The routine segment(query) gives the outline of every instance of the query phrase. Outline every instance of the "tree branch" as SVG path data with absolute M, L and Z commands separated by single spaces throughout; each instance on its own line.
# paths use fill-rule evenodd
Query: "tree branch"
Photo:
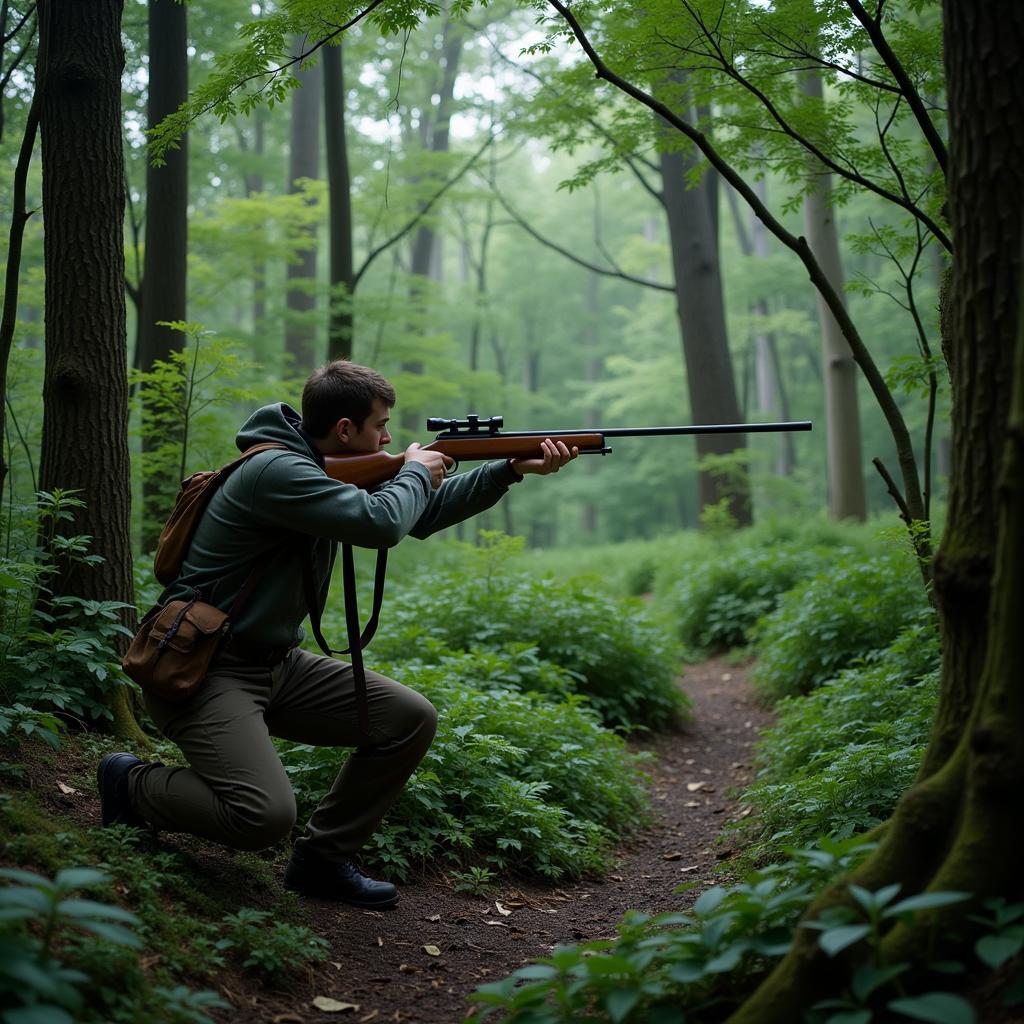
M 822 270 L 805 239 L 794 235 L 783 226 L 731 164 L 721 155 L 706 136 L 659 101 L 610 70 L 600 57 L 574 15 L 561 0 L 548 0 L 549 5 L 554 8 L 568 25 L 594 67 L 597 76 L 656 113 L 697 145 L 712 166 L 739 192 L 772 234 L 799 257 L 813 282 L 838 323 L 857 363 L 861 368 L 892 433 L 896 445 L 901 471 L 908 496 L 908 506 L 914 519 L 924 519 L 924 512 L 917 467 L 908 430 L 900 410 L 850 316 L 843 301 Z
M 375 259 L 383 252 L 398 242 L 417 226 L 422 219 L 447 191 L 455 185 L 473 166 L 478 159 L 495 140 L 495 136 L 490 135 L 484 143 L 452 178 L 448 179 L 427 201 L 408 222 L 395 233 L 370 251 L 359 268 L 352 277 L 352 292 L 354 292 L 359 282 Z
M 674 286 L 645 280 L 616 269 L 604 268 L 585 260 L 563 247 L 539 234 L 524 218 L 515 211 L 501 193 L 494 187 L 494 193 L 498 201 L 516 224 L 539 243 L 551 249 L 576 264 L 598 274 L 613 277 L 646 287 L 675 294 Z
M 859 0 L 846 0 L 847 5 L 867 32 L 872 43 L 900 87 L 930 147 L 941 170 L 946 174 L 948 158 L 946 146 L 929 116 L 921 97 L 902 64 L 890 46 L 881 29 L 882 8 L 883 4 L 879 2 L 876 19 L 871 18 Z

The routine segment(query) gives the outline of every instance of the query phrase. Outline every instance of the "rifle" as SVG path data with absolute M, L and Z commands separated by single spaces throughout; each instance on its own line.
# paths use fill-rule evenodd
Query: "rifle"
M 580 454 L 611 454 L 605 439 L 612 437 L 651 437 L 698 434 L 752 433 L 811 430 L 811 421 L 744 424 L 720 424 L 627 428 L 596 428 L 569 430 L 502 432 L 503 417 L 495 416 L 484 419 L 470 413 L 465 420 L 434 418 L 427 419 L 427 430 L 438 432 L 433 442 L 423 446 L 425 450 L 439 451 L 456 461 L 452 471 L 463 461 L 541 457 L 541 441 L 547 438 L 561 440 L 569 449 L 578 448 Z M 404 464 L 404 455 L 381 452 L 325 456 L 328 477 L 364 488 L 375 486 L 393 478 Z

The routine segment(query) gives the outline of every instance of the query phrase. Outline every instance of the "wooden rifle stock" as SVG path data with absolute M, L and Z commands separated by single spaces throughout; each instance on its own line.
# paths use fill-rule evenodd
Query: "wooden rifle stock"
M 812 429 L 810 421 L 746 424 L 715 424 L 663 427 L 625 428 L 596 428 L 592 430 L 566 430 L 515 432 L 501 433 L 502 417 L 494 417 L 484 420 L 471 414 L 466 420 L 428 419 L 428 429 L 441 429 L 434 441 L 422 447 L 451 457 L 455 462 L 499 460 L 511 458 L 538 458 L 542 456 L 541 442 L 546 438 L 561 440 L 569 448 L 578 448 L 580 454 L 609 454 L 611 450 L 606 443 L 607 437 L 686 435 L 690 434 L 804 431 Z M 365 488 L 374 487 L 395 477 L 405 462 L 404 456 L 381 452 L 326 456 L 326 472 L 331 478 Z

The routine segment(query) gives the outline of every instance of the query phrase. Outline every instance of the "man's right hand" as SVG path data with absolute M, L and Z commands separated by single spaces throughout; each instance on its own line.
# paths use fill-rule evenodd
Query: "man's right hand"
M 455 463 L 452 458 L 436 451 L 424 449 L 417 443 L 413 443 L 406 450 L 404 454 L 405 462 L 417 462 L 425 466 L 430 471 L 432 489 L 437 490 L 443 481 L 446 469 Z

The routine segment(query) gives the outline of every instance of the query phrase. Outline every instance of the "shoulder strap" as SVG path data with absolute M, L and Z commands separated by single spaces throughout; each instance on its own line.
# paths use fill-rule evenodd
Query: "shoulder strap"
M 360 729 L 368 738 L 370 729 L 365 672 L 361 651 L 370 642 L 377 628 L 382 602 L 386 572 L 387 549 L 378 549 L 376 562 L 373 607 L 366 629 L 360 634 L 358 606 L 352 545 L 342 544 L 345 615 L 349 647 L 342 651 L 332 649 L 323 636 L 321 626 L 322 609 L 316 588 L 312 544 L 307 545 L 302 560 L 304 592 L 314 638 L 324 654 L 329 657 L 339 654 L 349 654 L 353 672 Z

